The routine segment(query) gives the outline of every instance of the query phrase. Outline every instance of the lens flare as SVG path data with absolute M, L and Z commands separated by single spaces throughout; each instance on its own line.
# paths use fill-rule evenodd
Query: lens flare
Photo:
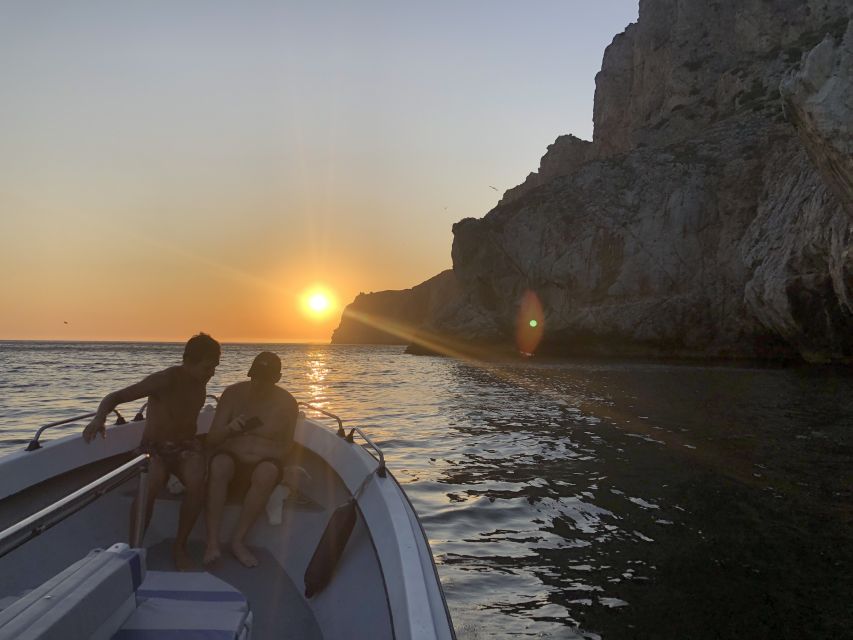
M 528 290 L 522 295 L 519 305 L 516 327 L 516 344 L 519 351 L 526 355 L 533 355 L 541 342 L 544 332 L 544 311 L 538 295 L 533 290 Z

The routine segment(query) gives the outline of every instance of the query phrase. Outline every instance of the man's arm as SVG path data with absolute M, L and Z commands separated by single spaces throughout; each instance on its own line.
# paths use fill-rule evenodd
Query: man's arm
M 295 428 L 298 417 L 298 406 L 294 398 L 288 394 L 288 397 L 284 398 L 277 412 L 276 419 L 282 426 L 282 462 L 287 457 L 293 447 L 295 434 Z
M 214 448 L 218 446 L 226 439 L 230 436 L 241 431 L 246 418 L 241 415 L 233 419 L 232 416 L 235 406 L 235 396 L 233 390 L 226 388 L 223 392 L 217 405 L 216 411 L 209 431 L 206 437 L 205 441 L 207 448 Z
M 168 384 L 170 377 L 168 371 L 164 370 L 148 376 L 138 383 L 106 395 L 99 405 L 95 415 L 88 425 L 84 428 L 82 435 L 85 442 L 89 443 L 99 434 L 105 438 L 105 421 L 107 416 L 120 404 L 149 396 Z

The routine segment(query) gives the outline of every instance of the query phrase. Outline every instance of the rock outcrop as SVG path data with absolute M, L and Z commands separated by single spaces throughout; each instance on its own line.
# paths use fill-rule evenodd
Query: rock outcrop
M 572 135 L 564 135 L 558 137 L 554 143 L 548 146 L 546 154 L 542 157 L 538 171 L 529 174 L 523 183 L 506 191 L 498 204 L 499 206 L 508 204 L 518 199 L 533 189 L 546 183 L 555 178 L 572 174 L 581 166 L 592 158 L 593 144 Z
M 811 361 L 853 362 L 853 172 L 851 148 L 853 63 L 848 0 L 642 0 L 638 20 L 608 46 L 596 84 L 593 142 L 562 135 L 548 150 L 538 171 L 512 190 L 482 219 L 465 219 L 453 226 L 454 294 L 420 319 L 431 331 L 452 338 L 511 345 L 519 336 L 519 314 L 533 298 L 542 316 L 532 323 L 542 335 L 539 353 L 742 358 L 799 358 Z
M 425 319 L 440 317 L 446 312 L 455 313 L 455 306 L 460 297 L 453 271 L 447 270 L 410 289 L 363 293 L 359 294 L 345 309 L 339 326 L 332 335 L 332 344 L 410 344 L 413 337 L 425 324 Z

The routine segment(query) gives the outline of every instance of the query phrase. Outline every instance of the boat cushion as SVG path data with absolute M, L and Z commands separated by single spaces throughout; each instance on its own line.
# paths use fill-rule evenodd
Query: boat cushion
M 0 611 L 0 639 L 57 640 L 74 637 L 109 638 L 121 625 L 134 608 L 136 588 L 140 586 L 145 574 L 144 550 L 130 549 L 126 544 L 118 544 L 106 550 L 97 549 Z
M 246 598 L 237 590 L 225 582 L 207 573 L 199 572 L 183 573 L 150 571 L 137 592 L 138 606 L 114 636 L 114 640 L 147 640 L 151 639 L 178 640 L 241 640 L 249 637 L 252 618 Z
M 248 601 L 243 594 L 228 583 L 206 572 L 177 572 L 150 571 L 136 593 L 140 600 L 155 598 L 184 601 L 228 603 L 229 608 L 243 610 L 248 610 Z

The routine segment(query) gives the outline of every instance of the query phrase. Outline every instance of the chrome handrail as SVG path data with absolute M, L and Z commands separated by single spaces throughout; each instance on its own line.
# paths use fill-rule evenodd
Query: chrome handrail
M 351 427 L 349 433 L 345 439 L 352 444 L 354 441 L 354 432 L 357 432 L 367 443 L 367 444 L 377 452 L 379 457 L 377 460 L 379 464 L 377 471 L 377 475 L 381 477 L 386 477 L 386 466 L 383 451 L 358 427 Z M 376 458 L 376 456 L 372 456 L 372 457 Z
M 305 407 L 322 414 L 328 417 L 332 418 L 336 420 L 338 424 L 338 428 L 337 435 L 342 438 L 345 437 L 345 434 L 341 418 L 334 414 L 325 410 L 305 402 L 298 402 L 298 406 Z
M 34 436 L 24 451 L 32 451 L 41 448 L 39 440 L 42 433 L 46 430 L 53 427 L 74 422 L 88 418 L 94 417 L 98 413 L 94 412 L 46 424 L 39 427 Z M 148 405 L 146 401 L 138 411 L 133 419 L 134 423 L 145 419 L 144 413 Z M 117 407 L 110 413 L 115 413 L 117 417 L 115 425 L 122 425 L 128 422 L 119 411 Z M 208 394 L 204 397 L 213 399 L 218 404 L 219 398 L 213 394 Z
M 349 435 L 345 432 L 342 421 L 337 415 L 305 402 L 298 402 L 298 406 L 304 407 L 320 413 L 337 421 L 338 425 L 337 435 L 351 443 L 354 443 L 354 433 L 358 433 L 377 454 L 379 457 L 370 454 L 379 464 L 377 471 L 377 476 L 386 477 L 386 468 L 384 454 L 380 448 L 358 427 L 350 427 Z
M 42 433 L 46 430 L 53 427 L 78 421 L 84 419 L 94 417 L 97 413 L 90 413 L 50 423 L 40 426 L 24 451 L 32 451 L 41 448 L 39 440 Z M 117 408 L 111 412 L 116 414 L 117 418 L 115 424 L 118 425 L 126 424 L 126 421 Z
M 144 505 L 149 454 L 142 454 L 59 500 L 0 532 L 0 557 L 4 556 L 80 510 L 98 498 L 137 475 L 140 477 L 137 499 L 139 505 Z M 133 533 L 132 547 L 141 544 L 141 535 L 144 518 L 137 517 L 136 529 Z

